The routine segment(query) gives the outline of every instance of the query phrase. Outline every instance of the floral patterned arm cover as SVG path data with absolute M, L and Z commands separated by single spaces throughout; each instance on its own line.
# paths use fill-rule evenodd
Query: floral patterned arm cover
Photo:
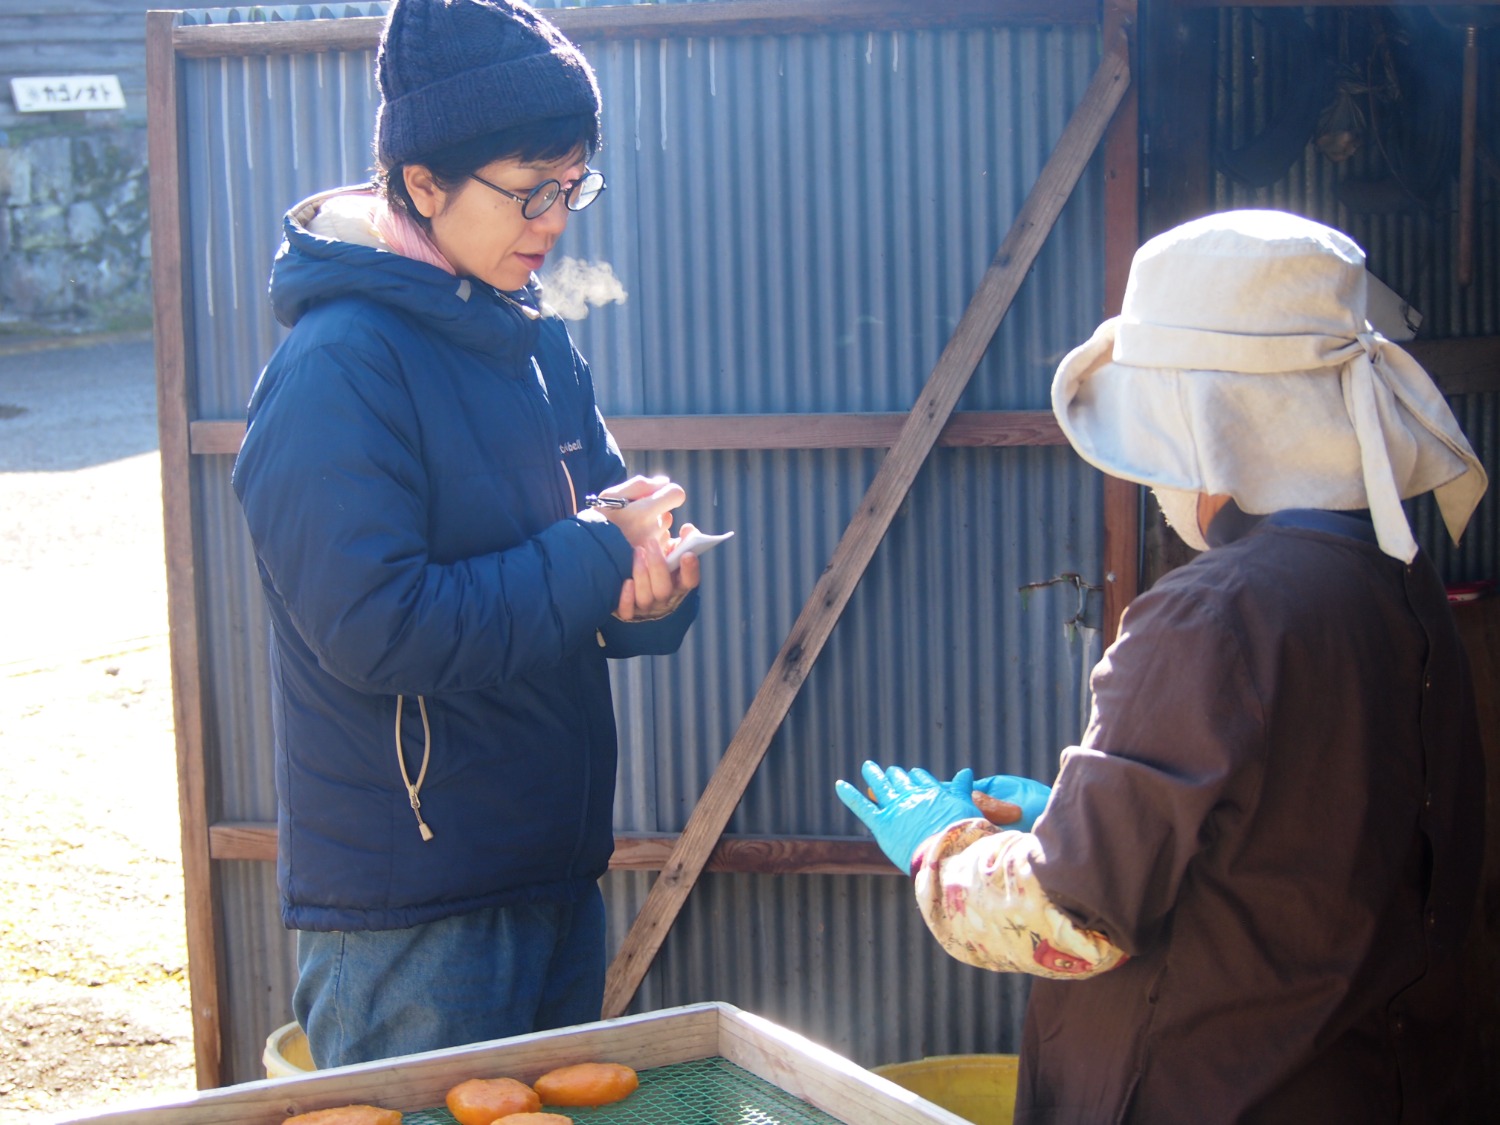
M 996 971 L 1019 972 L 1059 980 L 1083 979 L 1114 969 L 1128 958 L 1102 934 L 1079 927 L 1050 902 L 1033 872 L 1032 859 L 1042 851 L 1038 839 L 1030 833 L 1003 830 L 978 819 L 962 821 L 931 837 L 918 852 L 913 870 L 916 899 L 930 931 L 949 954 L 970 965 Z

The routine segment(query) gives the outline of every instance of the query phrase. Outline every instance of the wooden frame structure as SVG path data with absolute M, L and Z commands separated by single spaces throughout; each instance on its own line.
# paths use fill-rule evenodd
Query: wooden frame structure
M 910 414 L 611 418 L 611 426 L 625 449 L 797 449 L 886 448 L 890 451 L 681 836 L 619 835 L 612 868 L 662 872 L 610 973 L 606 1015 L 623 1012 L 700 872 L 895 874 L 868 838 L 725 838 L 724 827 L 920 467 L 933 446 L 1038 446 L 1064 443 L 1050 412 L 951 413 L 1070 190 L 1102 139 L 1105 164 L 1105 305 L 1117 309 L 1137 237 L 1137 141 L 1126 32 L 1135 23 L 1136 0 L 1105 0 L 1101 23 L 1109 48 L 1091 86 Z M 196 457 L 236 452 L 245 427 L 241 420 L 191 416 L 187 353 L 191 312 L 182 282 L 185 244 L 178 63 L 183 58 L 367 49 L 377 43 L 379 18 L 179 27 L 173 11 L 146 17 L 155 323 L 168 588 L 191 995 L 199 1087 L 217 1086 L 221 1075 L 220 923 L 214 907 L 214 864 L 226 860 L 274 860 L 275 825 L 210 821 L 206 783 L 200 611 L 193 529 L 192 463 Z M 906 0 L 730 0 L 710 5 L 633 6 L 548 10 L 563 31 L 579 40 L 1099 22 L 1102 10 L 1094 0 L 955 0 L 913 9 Z M 1138 588 L 1139 489 L 1105 479 L 1104 608 L 1107 635 Z
M 724 836 L 725 826 L 919 466 L 934 446 L 1054 446 L 1064 441 L 1049 411 L 949 412 L 1025 271 L 1020 256 L 1040 246 L 1050 197 L 1068 178 L 1060 175 L 1037 187 L 910 414 L 841 414 L 611 417 L 611 428 L 630 450 L 773 450 L 883 448 L 891 452 L 776 660 L 682 835 L 618 834 L 612 868 L 662 872 L 610 975 L 609 1011 L 622 1011 L 701 872 L 890 874 L 894 871 L 868 838 Z M 1118 309 L 1131 256 L 1141 239 L 1211 209 L 1211 52 L 1205 48 L 1216 9 L 1242 6 L 1222 0 L 953 0 L 917 7 L 904 0 L 729 0 L 709 5 L 648 5 L 549 10 L 548 15 L 576 39 L 621 40 L 831 31 L 1098 23 L 1108 44 L 1128 33 L 1144 83 L 1138 93 L 1121 68 L 1100 72 L 1112 92 L 1093 101 L 1113 111 L 1058 146 L 1071 161 L 1088 158 L 1103 131 L 1106 307 Z M 206 796 L 201 631 L 193 525 L 192 465 L 197 457 L 234 454 L 244 433 L 243 420 L 192 416 L 187 371 L 190 312 L 182 283 L 184 251 L 178 62 L 186 58 L 369 49 L 379 37 L 379 18 L 178 27 L 175 12 L 152 12 L 146 19 L 156 343 L 168 587 L 193 1020 L 199 1084 L 220 1083 L 219 932 L 212 890 L 216 862 L 275 859 L 274 825 L 210 821 Z M 1140 535 L 1140 489 L 1105 479 L 1104 616 L 1109 633 L 1153 564 Z M 1500 336 L 1415 342 L 1408 348 L 1449 394 L 1500 391 Z M 1150 133 L 1149 179 L 1139 191 L 1141 133 Z M 1343 0 L 1337 7 L 1387 6 L 1392 0 Z M 1310 6 L 1303 0 L 1263 0 L 1259 7 Z

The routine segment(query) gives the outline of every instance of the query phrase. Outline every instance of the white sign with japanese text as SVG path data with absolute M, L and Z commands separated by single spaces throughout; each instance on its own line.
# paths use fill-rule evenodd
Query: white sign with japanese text
M 56 77 L 17 77 L 10 80 L 15 109 L 20 112 L 43 112 L 121 109 L 125 108 L 124 96 L 117 75 L 95 75 Z

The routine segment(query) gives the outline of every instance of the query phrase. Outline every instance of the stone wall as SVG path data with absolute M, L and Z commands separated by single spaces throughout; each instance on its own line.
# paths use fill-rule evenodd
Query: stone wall
M 60 124 L 54 119 L 43 129 L 12 128 L 0 139 L 0 333 L 30 330 L 117 330 L 149 326 L 151 315 L 149 214 L 145 126 L 122 123 L 92 125 L 87 122 Z
M 140 0 L 0 0 L 0 339 L 17 334 L 128 330 L 150 325 L 151 291 L 147 177 L 145 40 L 147 10 L 191 6 Z M 10 78 L 76 74 L 118 76 L 126 102 L 123 110 L 23 113 L 11 101 Z

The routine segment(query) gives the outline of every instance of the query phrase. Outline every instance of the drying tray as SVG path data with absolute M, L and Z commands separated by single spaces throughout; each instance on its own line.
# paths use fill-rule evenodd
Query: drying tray
M 572 1118 L 576 1125 L 840 1125 L 839 1120 L 719 1056 L 640 1071 L 640 1087 L 628 1098 L 612 1105 L 589 1108 L 542 1106 L 544 1111 L 561 1113 Z M 404 1114 L 403 1125 L 457 1125 L 456 1119 L 443 1107 Z
M 639 1071 L 642 1085 L 631 1097 L 612 1106 L 563 1110 L 579 1125 L 968 1125 L 965 1119 L 768 1020 L 721 1002 L 671 1009 L 473 1045 L 201 1092 L 178 1101 L 126 1108 L 63 1120 L 114 1125 L 280 1125 L 287 1116 L 336 1105 L 367 1103 L 403 1110 L 405 1125 L 454 1125 L 443 1104 L 447 1089 L 468 1078 L 506 1076 L 529 1082 L 555 1067 L 589 1061 L 619 1061 Z

